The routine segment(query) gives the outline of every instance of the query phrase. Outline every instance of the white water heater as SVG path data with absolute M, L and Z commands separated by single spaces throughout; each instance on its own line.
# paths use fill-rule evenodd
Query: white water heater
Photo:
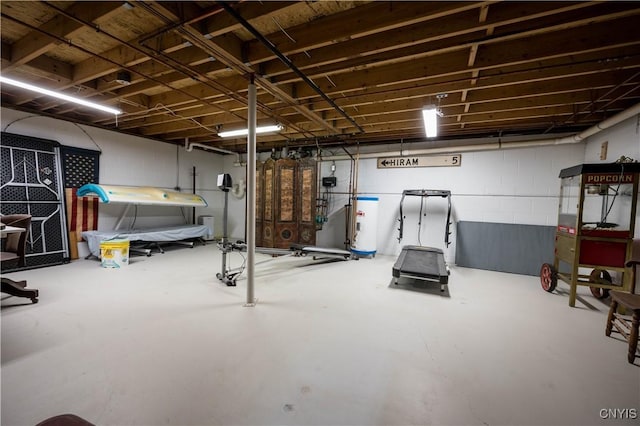
M 366 196 L 356 196 L 356 214 L 354 235 L 352 247 L 352 252 L 357 255 L 364 256 L 375 256 L 377 248 L 378 205 L 379 201 L 378 197 Z

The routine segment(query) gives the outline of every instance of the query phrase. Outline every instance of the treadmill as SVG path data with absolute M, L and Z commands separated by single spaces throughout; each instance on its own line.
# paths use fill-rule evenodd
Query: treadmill
M 398 285 L 398 279 L 401 277 L 440 283 L 441 287 L 440 291 L 444 291 L 444 286 L 448 284 L 449 270 L 444 258 L 444 251 L 438 248 L 415 245 L 405 245 L 402 250 L 392 269 L 392 273 L 394 278 L 394 284 Z M 402 196 L 400 204 L 399 232 L 398 241 L 402 242 L 404 226 L 403 204 L 405 197 L 410 196 L 421 197 L 421 213 L 422 211 L 422 202 L 429 197 L 434 197 L 447 198 L 448 204 L 447 216 L 445 230 L 445 247 L 449 246 L 451 203 L 451 192 L 447 190 L 404 190 Z

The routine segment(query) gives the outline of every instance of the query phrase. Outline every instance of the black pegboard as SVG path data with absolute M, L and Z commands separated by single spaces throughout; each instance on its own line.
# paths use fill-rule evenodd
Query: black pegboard
M 68 261 L 67 238 L 64 209 L 64 194 L 61 186 L 59 144 L 55 141 L 2 132 L 0 144 L 1 156 L 0 194 L 1 200 L 0 212 L 4 215 L 13 214 L 31 214 L 32 221 L 27 242 L 27 264 L 26 269 L 63 263 Z

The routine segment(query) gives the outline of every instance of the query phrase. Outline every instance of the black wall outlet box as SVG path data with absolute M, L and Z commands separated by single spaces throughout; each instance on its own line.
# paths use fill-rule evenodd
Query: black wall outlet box
M 329 177 L 323 177 L 322 180 L 322 186 L 325 187 L 335 187 L 337 184 L 337 178 L 333 176 Z

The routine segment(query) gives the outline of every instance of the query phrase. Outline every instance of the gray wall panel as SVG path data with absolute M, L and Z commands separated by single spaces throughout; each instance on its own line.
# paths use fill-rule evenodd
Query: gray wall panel
M 555 227 L 549 226 L 494 223 L 459 221 L 457 225 L 456 254 L 456 262 L 457 266 L 538 276 L 542 262 L 553 262 L 555 235 Z

